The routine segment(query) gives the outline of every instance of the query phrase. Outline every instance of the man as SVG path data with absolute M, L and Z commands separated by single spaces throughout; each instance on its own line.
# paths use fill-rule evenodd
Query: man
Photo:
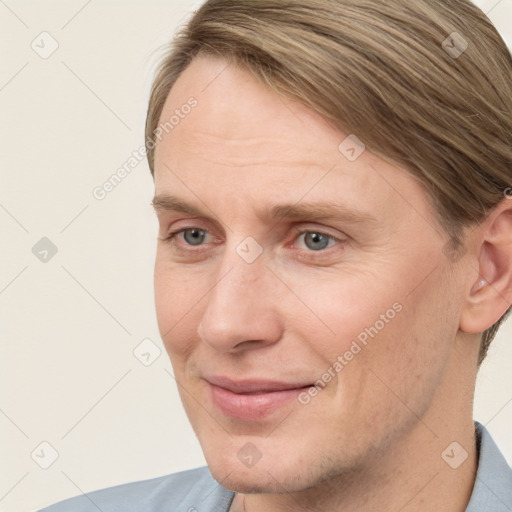
M 156 308 L 161 335 L 172 362 L 183 404 L 204 452 L 209 467 L 95 492 L 45 509 L 49 511 L 225 511 L 238 512 L 322 511 L 512 511 L 512 473 L 486 429 L 473 421 L 472 406 L 477 370 L 498 327 L 509 312 L 512 298 L 512 60 L 505 44 L 481 11 L 467 0 L 366 1 L 344 0 L 209 0 L 197 11 L 160 66 L 152 89 L 146 129 L 149 164 L 155 180 L 154 204 L 160 227 L 155 273 Z

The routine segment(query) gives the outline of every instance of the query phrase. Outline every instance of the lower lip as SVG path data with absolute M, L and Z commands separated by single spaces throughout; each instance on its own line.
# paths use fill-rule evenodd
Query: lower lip
M 307 389 L 306 387 L 277 391 L 267 392 L 255 394 L 240 394 L 234 393 L 224 388 L 209 384 L 210 389 L 213 402 L 221 411 L 225 415 L 234 418 L 246 421 L 254 421 L 263 419 L 282 407 L 296 399 L 300 393 Z

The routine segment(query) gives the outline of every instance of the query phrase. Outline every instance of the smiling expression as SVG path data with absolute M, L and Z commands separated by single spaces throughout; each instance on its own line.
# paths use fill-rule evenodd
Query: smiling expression
M 441 253 L 447 238 L 437 224 L 425 191 L 410 174 L 366 150 L 352 162 L 339 149 L 349 134 L 338 131 L 309 108 L 277 95 L 245 72 L 220 60 L 197 57 L 173 86 L 160 119 L 167 119 L 194 95 L 198 106 L 157 144 L 155 156 L 155 205 L 160 227 L 155 273 L 156 308 L 160 331 L 171 361 L 184 406 L 214 476 L 228 489 L 278 491 L 281 485 L 289 490 L 306 488 L 331 477 L 367 466 L 415 429 L 425 429 L 424 419 L 436 415 L 450 395 L 447 368 L 455 344 L 460 306 L 453 298 L 461 284 L 452 277 L 449 262 Z M 366 345 L 359 340 L 366 331 Z

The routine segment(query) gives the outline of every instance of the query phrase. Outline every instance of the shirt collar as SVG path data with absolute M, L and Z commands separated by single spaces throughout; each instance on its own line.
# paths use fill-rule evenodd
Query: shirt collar
M 479 441 L 479 459 L 477 472 L 473 491 L 466 512 L 481 512 L 485 511 L 494 512 L 512 512 L 512 471 L 490 434 L 484 426 L 476 422 L 477 438 Z

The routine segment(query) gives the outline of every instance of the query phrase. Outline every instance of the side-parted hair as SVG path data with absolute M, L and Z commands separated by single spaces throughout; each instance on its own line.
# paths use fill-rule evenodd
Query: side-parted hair
M 465 228 L 482 222 L 497 205 L 512 192 L 512 57 L 504 41 L 484 13 L 468 0 L 207 0 L 173 40 L 157 69 L 151 91 L 146 123 L 146 147 L 149 165 L 154 176 L 155 136 L 166 99 L 173 85 L 195 56 L 200 54 L 222 58 L 243 68 L 276 92 L 310 107 L 345 133 L 355 134 L 371 152 L 388 161 L 403 167 L 425 187 L 440 225 L 446 232 L 455 253 L 464 254 L 463 233 Z M 483 360 L 498 328 L 511 312 L 510 307 L 501 319 L 483 333 L 479 364 Z

